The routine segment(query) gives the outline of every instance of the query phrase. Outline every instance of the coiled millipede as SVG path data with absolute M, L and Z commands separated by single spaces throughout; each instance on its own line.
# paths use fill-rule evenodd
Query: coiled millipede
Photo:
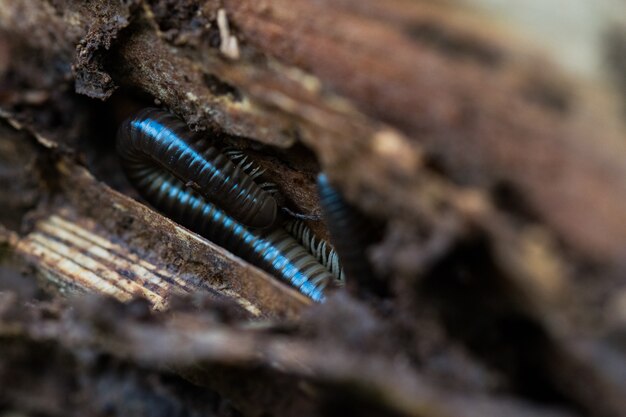
M 135 183 L 158 165 L 195 190 L 212 203 L 219 203 L 220 207 L 239 222 L 253 228 L 268 228 L 274 224 L 277 214 L 277 203 L 271 195 L 255 183 L 253 179 L 227 157 L 198 137 L 194 137 L 183 122 L 170 113 L 154 108 L 146 108 L 124 122 L 118 132 L 118 151 L 124 162 L 124 168 L 130 180 Z
M 300 218 L 296 218 L 286 221 L 283 225 L 284 229 L 289 233 L 312 255 L 335 276 L 341 286 L 345 283 L 345 275 L 338 255 L 333 246 L 325 240 L 318 238 L 310 228 Z M 241 167 L 243 171 L 256 181 L 266 171 L 259 166 L 243 151 L 229 148 L 224 150 L 224 154 Z M 269 182 L 263 182 L 259 186 L 273 195 L 279 193 L 275 183 Z
M 276 222 L 276 201 L 258 186 L 245 172 L 212 147 L 199 140 L 193 140 L 184 123 L 171 114 L 155 109 L 145 109 L 125 121 L 118 131 L 117 146 L 127 176 L 146 200 L 178 222 L 251 263 L 298 288 L 302 293 L 319 302 L 324 300 L 324 289 L 336 281 L 335 277 L 282 227 L 270 226 Z M 266 227 L 262 229 L 247 227 L 251 225 Z

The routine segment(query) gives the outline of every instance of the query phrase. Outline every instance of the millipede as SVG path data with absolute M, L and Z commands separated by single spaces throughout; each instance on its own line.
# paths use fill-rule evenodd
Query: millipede
M 146 109 L 125 121 L 118 131 L 117 146 L 127 176 L 146 200 L 176 221 L 253 264 L 294 286 L 313 300 L 320 302 L 325 299 L 324 291 L 326 287 L 335 285 L 336 279 L 329 270 L 314 257 L 283 228 L 276 225 L 276 202 L 260 192 L 265 193 L 241 167 L 231 161 L 216 149 L 192 137 L 181 120 L 170 114 L 156 109 Z M 269 223 L 273 227 L 252 228 L 241 218 L 256 225 Z M 243 199 L 236 206 L 233 202 L 233 195 Z M 203 178 L 204 174 L 214 177 L 207 179 Z M 213 171 L 222 171 L 221 177 Z M 273 208 L 267 213 L 268 204 Z M 198 185 L 189 188 L 191 182 Z M 255 212 L 254 207 L 262 213 Z
M 189 131 L 185 123 L 170 113 L 154 108 L 148 108 L 140 111 L 122 124 L 118 132 L 117 148 L 127 175 L 133 183 L 155 169 L 155 164 L 165 169 L 210 202 L 219 204 L 222 209 L 236 220 L 249 227 L 262 229 L 270 227 L 275 223 L 277 215 L 277 204 L 271 194 L 261 188 L 239 165 L 234 163 L 217 149 Z
M 310 228 L 300 218 L 309 218 L 310 216 L 295 213 L 283 207 L 284 211 L 294 218 L 284 222 L 283 226 L 286 231 L 293 237 L 330 272 L 338 280 L 337 285 L 343 285 L 345 281 L 345 276 L 338 254 L 330 243 L 323 239 L 318 238 Z M 252 178 L 256 181 L 265 173 L 265 169 L 262 168 L 243 151 L 238 149 L 230 148 L 224 149 L 224 154 L 237 164 Z M 274 182 L 261 182 L 259 186 L 273 195 L 280 193 Z
M 368 246 L 376 237 L 370 220 L 353 206 L 347 202 L 343 196 L 333 185 L 326 174 L 320 173 L 317 177 L 317 186 L 321 205 L 331 237 L 332 242 L 345 272 L 347 284 L 352 288 L 361 290 L 367 288 L 382 294 L 387 291 L 374 274 L 366 253 Z
M 345 276 L 338 254 L 330 243 L 323 239 L 318 238 L 310 228 L 300 218 L 309 218 L 310 216 L 294 213 L 284 207 L 284 211 L 294 218 L 284 222 L 283 226 L 288 233 L 292 236 L 313 256 L 334 275 L 341 286 L 345 281 Z M 243 151 L 239 149 L 229 148 L 224 149 L 224 154 L 237 164 L 252 178 L 256 181 L 265 173 L 265 169 L 262 168 Z M 261 182 L 259 186 L 273 195 L 280 193 L 279 192 L 274 182 Z

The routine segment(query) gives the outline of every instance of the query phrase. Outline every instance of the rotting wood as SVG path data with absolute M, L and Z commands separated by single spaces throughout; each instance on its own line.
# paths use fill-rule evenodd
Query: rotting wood
M 256 415 L 260 408 L 281 415 L 294 415 L 311 416 L 318 415 L 319 404 L 331 404 L 339 396 L 348 402 L 353 412 L 360 413 L 375 409 L 382 413 L 405 416 L 448 417 L 500 416 L 505 414 L 514 417 L 569 417 L 573 414 L 538 406 L 529 407 L 511 398 L 484 399 L 481 395 L 461 394 L 446 390 L 412 373 L 403 361 L 382 356 L 373 357 L 356 354 L 347 347 L 337 347 L 329 352 L 324 344 L 286 336 L 269 338 L 253 326 L 240 325 L 233 327 L 197 315 L 181 312 L 175 316 L 154 322 L 129 315 L 132 307 L 122 307 L 96 297 L 74 304 L 75 313 L 46 321 L 45 332 L 37 321 L 24 321 L 18 331 L 26 339 L 51 340 L 67 349 L 96 348 L 115 356 L 156 367 L 173 367 L 200 385 L 213 384 L 221 379 L 228 380 L 229 373 L 243 380 L 225 389 L 247 414 Z M 247 405 L 248 384 L 265 376 L 261 371 L 273 376 L 265 383 L 269 389 L 259 405 Z M 80 332 L 66 333 L 67 328 L 80 328 Z M 227 371 L 222 376 L 217 365 L 224 367 Z M 6 335 L 0 326 L 0 338 Z M 108 314 L 101 314 L 101 309 L 106 309 Z
M 622 256 L 626 242 L 626 198 L 624 160 L 626 148 L 610 125 L 601 132 L 591 126 L 578 126 L 576 110 L 568 116 L 554 116 L 535 103 L 526 101 L 519 86 L 508 79 L 510 70 L 495 71 L 491 68 L 451 59 L 425 47 L 391 25 L 374 18 L 355 16 L 349 8 L 326 16 L 324 10 L 333 7 L 330 2 L 311 3 L 306 1 L 265 3 L 233 1 L 225 3 L 229 14 L 248 41 L 264 52 L 286 63 L 303 67 L 346 96 L 365 112 L 400 129 L 410 137 L 441 157 L 451 175 L 459 181 L 484 186 L 506 180 L 518 188 L 541 218 L 557 230 L 570 245 L 605 260 Z M 446 21 L 430 21 L 434 25 L 444 26 Z M 320 16 L 309 21 L 305 16 Z
M 626 389 L 616 374 L 623 363 L 623 334 L 626 323 L 623 271 L 625 189 L 623 132 L 584 100 L 575 82 L 530 57 L 504 34 L 457 9 L 452 3 L 394 0 L 383 4 L 374 0 L 233 2 L 160 2 L 94 3 L 93 8 L 72 0 L 64 4 L 3 0 L 0 10 L 0 41 L 0 54 L 14 57 L 9 64 L 0 63 L 0 78 L 9 73 L 8 91 L 0 91 L 2 113 L 33 132 L 51 155 L 68 147 L 100 156 L 95 129 L 84 118 L 99 111 L 93 103 L 72 95 L 73 90 L 108 101 L 99 110 L 126 106 L 137 89 L 150 97 L 137 99 L 145 105 L 154 100 L 176 112 L 195 128 L 239 136 L 222 139 L 254 148 L 270 176 L 279 177 L 290 205 L 315 212 L 317 204 L 310 181 L 316 158 L 352 202 L 387 224 L 385 238 L 371 251 L 374 264 L 390 281 L 395 292 L 392 305 L 370 303 L 384 318 L 395 350 L 380 352 L 378 342 L 349 345 L 366 358 L 405 357 L 409 386 L 424 377 L 429 385 L 441 375 L 424 369 L 450 363 L 457 343 L 470 353 L 445 380 L 485 395 L 486 401 L 461 401 L 454 413 L 502 415 L 501 391 L 523 398 L 516 413 L 531 413 L 534 387 L 553 402 L 600 416 L 621 416 Z M 107 291 L 121 299 L 143 293 L 157 309 L 166 306 L 174 288 L 155 284 L 163 276 L 196 286 L 198 277 L 207 278 L 209 288 L 262 316 L 297 318 L 307 303 L 269 277 L 92 178 L 76 159 L 51 156 L 59 190 L 47 186 L 39 197 L 52 198 L 27 217 L 27 232 L 4 239 L 52 279 L 76 284 L 91 272 L 97 280 L 109 278 Z M 294 333 L 319 332 L 319 345 L 302 340 L 284 345 L 317 357 L 311 362 L 285 348 L 260 360 L 297 375 L 288 385 L 315 377 L 331 379 L 326 389 L 349 377 L 375 385 L 380 381 L 350 363 L 343 349 L 366 316 L 333 315 L 340 309 L 363 301 L 347 300 L 341 305 L 317 307 L 314 311 L 326 318 Z M 208 360 L 227 374 L 204 372 L 204 382 L 237 399 L 238 406 L 251 414 L 280 407 L 276 385 L 263 391 L 264 376 L 234 390 L 244 376 L 254 375 L 255 365 L 230 366 L 233 352 L 205 347 Z M 217 14 L 237 39 L 238 58 L 223 59 Z M 390 408 L 401 414 L 438 415 L 444 411 L 418 395 L 410 407 Z M 484 367 L 504 383 L 494 386 L 469 378 L 467 369 Z M 300 169 L 292 147 L 300 141 L 313 151 L 307 169 Z M 382 392 L 402 405 L 416 393 L 403 393 L 390 379 Z M 265 353 L 283 343 L 269 330 L 257 346 Z M 193 339 L 179 322 L 159 331 Z M 243 341 L 238 332 L 215 328 L 217 339 L 227 333 L 231 344 Z M 397 376 L 393 364 L 383 361 L 380 380 Z M 102 180 L 118 184 L 113 164 Z M 201 263 L 171 254 L 198 254 Z M 176 355 L 177 344 L 165 344 L 166 354 Z M 220 284 L 227 280 L 236 288 L 231 293 Z M 459 399 L 444 388 L 442 398 Z
M 57 162 L 59 177 L 55 179 L 63 190 L 56 198 L 55 208 L 48 210 L 35 223 L 34 228 L 15 245 L 15 250 L 33 263 L 65 292 L 80 290 L 106 294 L 124 302 L 139 296 L 148 299 L 156 310 L 165 309 L 171 296 L 199 292 L 208 292 L 233 301 L 247 311 L 251 317 L 296 317 L 301 309 L 311 303 L 306 298 L 255 268 L 246 264 L 221 248 L 191 233 L 164 217 L 97 182 L 83 169 L 66 160 Z

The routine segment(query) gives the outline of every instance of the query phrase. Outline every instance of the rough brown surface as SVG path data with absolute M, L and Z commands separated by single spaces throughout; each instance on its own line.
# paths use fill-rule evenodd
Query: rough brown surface
M 624 124 L 586 95 L 581 85 L 511 40 L 503 30 L 449 2 L 428 1 L 320 0 L 221 1 L 163 0 L 109 2 L 0 0 L 0 323 L 0 387 L 0 409 L 26 415 L 217 415 L 570 416 L 618 417 L 626 414 L 626 288 L 624 258 L 626 243 L 626 157 Z M 325 170 L 349 200 L 384 229 L 382 239 L 369 247 L 370 260 L 391 291 L 387 298 L 341 290 L 316 306 L 295 291 L 146 206 L 122 175 L 113 147 L 116 126 L 136 108 L 155 104 L 169 109 L 221 145 L 246 149 L 279 188 L 281 206 L 313 218 L 321 213 L 313 180 L 318 170 Z M 611 66 L 621 68 L 621 32 L 611 32 Z M 323 221 L 311 219 L 310 225 L 321 238 L 329 236 Z

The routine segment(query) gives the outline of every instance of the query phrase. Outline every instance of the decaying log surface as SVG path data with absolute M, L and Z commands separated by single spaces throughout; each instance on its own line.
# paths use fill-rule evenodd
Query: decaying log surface
M 608 99 L 521 44 L 493 22 L 452 1 L 296 0 L 177 0 L 83 1 L 0 0 L 0 385 L 0 408 L 36 415 L 156 415 L 319 415 L 338 414 L 420 416 L 621 416 L 626 414 L 626 164 L 626 128 Z M 323 169 L 351 202 L 384 227 L 383 239 L 369 249 L 370 261 L 390 286 L 390 298 L 362 298 L 341 290 L 321 306 L 205 239 L 181 227 L 143 203 L 123 176 L 113 149 L 116 127 L 133 109 L 154 104 L 173 110 L 194 129 L 214 135 L 217 143 L 245 149 L 266 171 L 293 212 L 320 214 L 313 178 Z M 611 57 L 619 63 L 620 33 L 613 31 Z M 329 235 L 322 221 L 308 223 L 321 238 Z M 139 399 L 135 410 L 123 398 Z M 43 373 L 32 372 L 33 358 Z

